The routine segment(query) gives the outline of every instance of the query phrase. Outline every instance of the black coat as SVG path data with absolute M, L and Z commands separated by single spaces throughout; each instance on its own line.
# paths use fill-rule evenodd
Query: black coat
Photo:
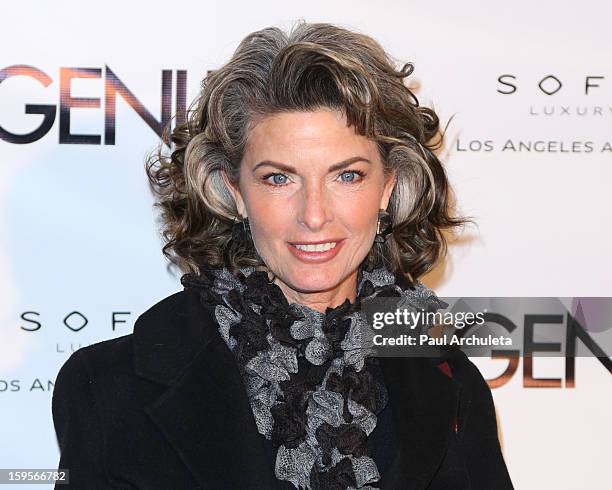
M 86 346 L 74 352 L 61 367 L 56 379 L 52 402 L 53 419 L 61 453 L 58 467 L 70 469 L 70 488 L 87 490 L 106 489 L 178 490 L 183 489 L 274 489 L 277 481 L 256 426 L 236 362 L 209 315 L 200 303 L 195 290 L 185 289 L 162 300 L 138 317 L 132 334 Z M 504 490 L 513 488 L 501 453 L 491 392 L 477 368 L 463 353 L 459 352 L 448 360 L 453 372 L 452 380 L 427 358 L 380 358 L 392 405 L 401 448 L 390 469 L 376 486 L 386 489 L 475 490 Z M 453 428 L 456 417 L 459 424 L 458 434 Z

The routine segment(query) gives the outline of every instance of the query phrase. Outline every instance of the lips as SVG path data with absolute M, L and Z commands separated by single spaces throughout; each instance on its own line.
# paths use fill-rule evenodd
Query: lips
M 311 252 L 323 252 L 333 248 L 338 244 L 335 242 L 327 242 L 320 244 L 295 244 L 294 246 L 299 249 L 304 251 Z
M 326 239 L 315 241 L 302 241 L 288 242 L 292 245 L 312 245 L 328 243 L 335 243 L 339 242 L 343 239 L 341 238 L 328 238 L 330 239 Z
M 290 243 L 286 243 L 291 253 L 299 260 L 306 263 L 323 263 L 332 260 L 340 251 L 344 243 L 344 239 L 328 239 L 323 241 L 299 243 L 298 241 L 296 244 Z M 311 251 L 301 250 L 296 247 L 296 245 L 312 245 L 328 243 L 335 243 L 336 243 L 335 247 L 324 251 Z

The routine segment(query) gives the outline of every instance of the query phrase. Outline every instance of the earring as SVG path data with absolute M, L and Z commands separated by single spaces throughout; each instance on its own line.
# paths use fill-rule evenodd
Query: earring
M 251 232 L 248 217 L 243 218 L 245 219 L 240 220 L 236 218 L 234 221 L 232 228 L 232 239 L 237 242 L 248 241 L 251 237 Z
M 392 221 L 391 216 L 387 211 L 381 208 L 378 213 L 377 230 L 376 232 L 375 243 L 383 243 L 387 240 L 389 236 L 393 231 Z

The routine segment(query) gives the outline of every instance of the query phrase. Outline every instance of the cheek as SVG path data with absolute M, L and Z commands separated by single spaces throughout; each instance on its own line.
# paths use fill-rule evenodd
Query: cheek
M 369 234 L 376 225 L 380 198 L 372 193 L 372 195 L 364 195 L 359 199 L 346 199 L 335 206 L 335 213 L 350 230 L 355 234 Z
M 271 248 L 275 237 L 283 237 L 286 230 L 289 229 L 291 220 L 291 213 L 287 211 L 287 208 L 274 203 L 272 199 L 258 198 L 256 196 L 253 200 L 249 201 L 249 213 L 251 223 L 257 223 L 258 226 L 252 225 L 252 230 L 257 241 L 258 248 L 264 249 Z
M 354 234 L 358 235 L 368 236 L 374 232 L 375 230 L 377 215 L 372 216 L 370 213 L 366 213 L 362 212 L 356 215 L 351 219 L 350 224 L 352 230 Z

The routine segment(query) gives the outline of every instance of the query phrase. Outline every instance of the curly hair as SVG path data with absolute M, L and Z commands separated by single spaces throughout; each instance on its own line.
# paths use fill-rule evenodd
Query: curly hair
M 239 267 L 264 265 L 253 244 L 232 238 L 232 228 L 238 216 L 236 205 L 220 174 L 224 171 L 232 183 L 236 183 L 250 129 L 262 119 L 275 113 L 290 111 L 307 111 L 329 108 L 341 111 L 358 133 L 376 142 L 386 175 L 394 169 L 397 179 L 388 207 L 393 227 L 392 235 L 383 243 L 375 243 L 364 261 L 367 269 L 383 264 L 395 272 L 399 270 L 410 282 L 431 270 L 448 249 L 443 230 L 461 226 L 472 219 L 451 215 L 451 190 L 444 168 L 434 152 L 442 146 L 439 118 L 434 110 L 420 105 L 416 96 L 402 81 L 414 71 L 413 63 L 406 63 L 398 70 L 392 57 L 372 37 L 330 24 L 299 21 L 288 34 L 274 26 L 251 33 L 242 40 L 229 61 L 202 79 L 200 93 L 190 105 L 184 120 L 172 131 L 166 126 L 163 138 L 174 146 L 169 156 L 163 153 L 164 142 L 145 160 L 146 173 L 160 211 L 164 243 L 163 254 L 184 273 L 197 272 L 203 267 L 227 267 L 234 273 Z

